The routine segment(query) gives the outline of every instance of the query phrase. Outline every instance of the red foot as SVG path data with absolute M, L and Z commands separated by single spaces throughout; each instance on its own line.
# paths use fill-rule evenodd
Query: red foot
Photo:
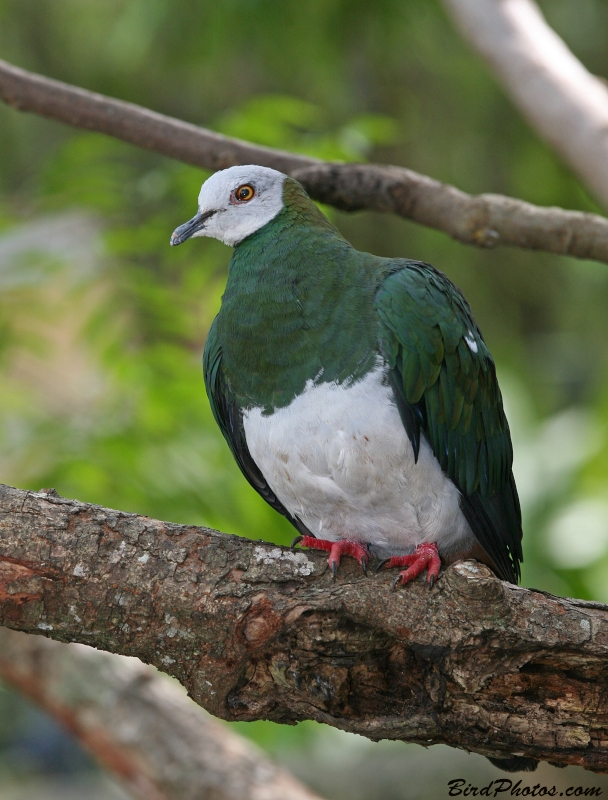
M 369 560 L 369 553 L 367 545 L 347 540 L 342 540 L 335 542 L 318 538 L 311 536 L 297 536 L 292 543 L 292 546 L 299 543 L 301 546 L 316 549 L 326 550 L 330 553 L 328 563 L 331 569 L 334 580 L 336 579 L 338 568 L 341 560 L 341 556 L 345 554 L 351 556 L 357 560 L 361 566 L 364 574 L 367 574 L 367 568 Z
M 436 544 L 432 543 L 425 543 L 418 546 L 413 554 L 402 556 L 397 556 L 386 559 L 380 563 L 378 569 L 384 566 L 389 568 L 403 566 L 408 567 L 400 573 L 393 583 L 392 591 L 400 584 L 405 584 L 413 580 L 417 577 L 426 569 L 428 569 L 427 580 L 431 588 L 438 577 L 441 567 L 441 562 Z

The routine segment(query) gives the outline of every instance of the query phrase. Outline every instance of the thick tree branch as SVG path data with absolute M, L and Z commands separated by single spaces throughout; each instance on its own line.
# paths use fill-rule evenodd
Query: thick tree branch
M 270 719 L 284 723 L 310 718 L 375 739 L 387 738 L 424 743 L 443 743 L 493 756 L 517 753 L 562 764 L 577 764 L 593 770 L 608 771 L 608 608 L 600 604 L 563 599 L 502 583 L 474 561 L 450 566 L 432 591 L 421 581 L 390 594 L 391 575 L 382 573 L 365 579 L 347 558 L 336 584 L 332 583 L 323 554 L 290 550 L 194 527 L 170 524 L 61 498 L 52 493 L 35 493 L 0 487 L 0 624 L 31 633 L 42 633 L 57 640 L 83 642 L 111 652 L 137 656 L 175 676 L 198 703 L 217 716 L 233 720 Z
M 608 262 L 608 220 L 598 215 L 537 206 L 500 195 L 486 194 L 475 196 L 407 169 L 393 166 L 353 164 L 333 164 L 233 139 L 129 103 L 113 99 L 29 72 L 0 60 L 0 99 L 18 110 L 29 111 L 85 129 L 99 131 L 131 143 L 200 167 L 216 170 L 236 164 L 255 163 L 279 169 L 299 179 L 313 198 L 348 211 L 366 209 L 396 214 L 442 231 L 464 243 L 487 247 L 503 244 Z
M 489 64 L 515 104 L 532 126 L 565 160 L 588 188 L 608 207 L 608 88 L 600 79 L 589 73 L 556 33 L 548 26 L 536 4 L 531 0 L 443 0 L 444 4 L 465 37 Z
M 178 686 L 137 660 L 101 652 L 79 644 L 63 644 L 0 627 L 0 678 L 13 686 L 64 725 L 102 765 L 115 775 L 135 797 L 141 800 L 321 800 L 285 771 L 277 767 L 251 743 L 212 718 L 190 700 Z

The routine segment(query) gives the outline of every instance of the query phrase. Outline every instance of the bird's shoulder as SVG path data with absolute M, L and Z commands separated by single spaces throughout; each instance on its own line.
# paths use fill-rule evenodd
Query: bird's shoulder
M 418 331 L 439 326 L 444 339 L 451 344 L 459 340 L 463 331 L 472 333 L 475 339 L 483 340 L 469 304 L 459 288 L 443 273 L 428 263 L 403 259 L 387 259 L 379 273 L 378 287 L 375 297 L 375 304 L 378 312 L 386 323 L 393 327 L 403 329 L 403 322 L 411 323 L 416 322 Z M 489 353 L 484 345 L 482 355 L 489 357 Z

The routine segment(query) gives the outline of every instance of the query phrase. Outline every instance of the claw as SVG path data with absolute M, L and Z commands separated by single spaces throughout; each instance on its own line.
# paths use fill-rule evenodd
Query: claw
M 338 562 L 334 561 L 331 561 L 330 566 L 332 574 L 333 581 L 336 582 L 337 578 Z
M 362 569 L 363 573 L 367 578 L 368 563 L 368 559 L 366 556 L 362 556 L 360 562 Z
M 304 535 L 299 535 L 295 537 L 291 543 L 290 547 L 293 549 L 296 545 L 300 543 L 304 537 L 302 536 Z
M 387 564 L 389 568 L 396 567 L 405 567 L 391 586 L 391 591 L 395 591 L 397 585 L 404 585 L 414 580 L 423 572 L 427 570 L 427 581 L 431 590 L 440 574 L 441 562 L 436 544 L 432 543 L 423 543 L 417 547 L 413 553 L 402 556 L 394 556 L 379 562 L 376 572 Z
M 386 558 L 382 559 L 376 567 L 375 572 L 378 573 L 391 559 L 391 557 Z

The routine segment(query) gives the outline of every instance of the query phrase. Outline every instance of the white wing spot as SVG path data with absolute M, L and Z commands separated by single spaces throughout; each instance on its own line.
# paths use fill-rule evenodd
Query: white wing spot
M 473 353 L 478 353 L 478 346 L 473 335 L 472 331 L 469 331 L 467 335 L 464 337 L 465 341 L 469 348 Z

